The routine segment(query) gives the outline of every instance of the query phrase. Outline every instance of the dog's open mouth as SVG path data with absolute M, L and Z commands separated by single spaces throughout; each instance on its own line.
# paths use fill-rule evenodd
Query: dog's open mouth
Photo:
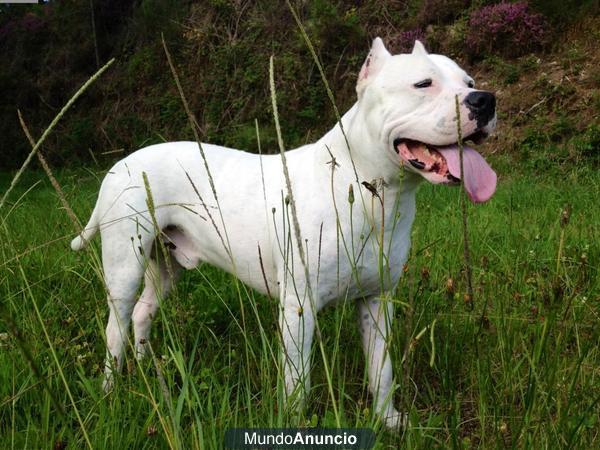
M 469 196 L 472 201 L 478 203 L 488 201 L 496 190 L 497 175 L 480 154 L 470 147 L 463 145 L 463 162 L 465 177 L 461 176 L 460 159 L 460 150 L 458 145 L 436 146 L 413 140 L 405 139 L 396 139 L 393 143 L 395 151 L 406 164 L 408 164 L 429 181 L 436 184 L 442 183 L 447 184 L 457 184 L 462 180 Z M 486 137 L 483 132 L 477 132 L 467 138 L 477 143 L 481 142 Z

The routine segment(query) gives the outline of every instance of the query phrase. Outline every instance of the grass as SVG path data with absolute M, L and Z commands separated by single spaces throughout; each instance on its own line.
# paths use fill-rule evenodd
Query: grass
M 400 385 L 394 401 L 409 405 L 411 426 L 399 436 L 378 428 L 377 448 L 559 448 L 599 448 L 600 321 L 598 201 L 600 177 L 596 171 L 576 168 L 560 176 L 523 174 L 498 161 L 504 175 L 494 198 L 485 205 L 469 208 L 469 225 L 473 270 L 474 310 L 463 300 L 466 289 L 462 273 L 462 231 L 458 189 L 424 185 L 419 192 L 412 253 L 394 300 L 397 304 L 392 347 L 395 376 Z M 163 303 L 150 338 L 155 356 L 137 365 L 129 349 L 127 369 L 116 381 L 115 393 L 106 396 L 101 388 L 107 306 L 94 252 L 73 253 L 67 244 L 74 235 L 70 221 L 44 175 L 27 171 L 3 210 L 0 245 L 0 448 L 84 448 L 88 439 L 93 448 L 221 448 L 225 429 L 233 426 L 336 425 L 322 358 L 313 348 L 313 386 L 304 417 L 291 417 L 283 408 L 282 386 L 277 374 L 277 302 L 245 289 L 238 290 L 231 276 L 206 265 L 185 274 L 174 293 Z M 324 310 L 319 318 L 342 426 L 377 426 L 371 408 L 353 303 Z M 78 216 L 85 220 L 92 208 L 102 174 L 82 171 L 60 173 L 58 178 Z M 567 203 L 572 207 L 568 223 L 561 222 L 561 211 Z M 18 327 L 20 341 L 9 331 L 7 317 Z M 0 191 L 7 187 L 12 176 L 0 175 Z M 243 322 L 240 304 L 247 305 Z

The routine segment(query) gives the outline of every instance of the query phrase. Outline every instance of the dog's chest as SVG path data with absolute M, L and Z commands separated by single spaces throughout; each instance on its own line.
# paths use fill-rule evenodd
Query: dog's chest
M 369 204 L 365 209 L 358 205 L 351 216 L 340 216 L 336 233 L 324 233 L 320 258 L 318 283 L 319 303 L 321 307 L 332 301 L 375 296 L 392 289 L 401 277 L 410 247 L 410 233 L 415 214 L 414 191 L 400 194 L 398 201 L 388 202 L 382 214 L 381 208 L 371 208 Z

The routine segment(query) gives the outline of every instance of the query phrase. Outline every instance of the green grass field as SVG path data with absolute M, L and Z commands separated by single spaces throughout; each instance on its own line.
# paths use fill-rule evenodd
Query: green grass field
M 319 316 L 336 402 L 340 407 L 343 426 L 377 427 L 377 448 L 600 448 L 600 304 L 598 276 L 600 229 L 600 174 L 592 169 L 555 170 L 539 175 L 523 174 L 505 161 L 497 161 L 501 178 L 496 196 L 487 204 L 468 207 L 475 298 L 473 310 L 464 300 L 462 228 L 458 189 L 423 185 L 419 191 L 412 254 L 397 292 L 392 353 L 398 388 L 394 403 L 410 411 L 410 426 L 397 436 L 380 428 L 371 412 L 354 309 L 351 303 L 324 310 Z M 75 231 L 45 175 L 30 172 L 18 185 L 0 216 L 0 448 L 221 448 L 225 429 L 234 426 L 336 425 L 321 356 L 314 350 L 313 386 L 304 417 L 290 416 L 284 409 L 278 371 L 276 302 L 237 285 L 233 277 L 206 265 L 185 274 L 174 293 L 164 302 L 152 331 L 153 358 L 138 364 L 128 351 L 128 363 L 111 396 L 101 390 L 107 308 L 98 266 L 98 240 L 93 249 L 75 254 L 68 246 Z M 85 223 L 94 203 L 102 173 L 82 170 L 57 176 L 79 218 Z M 0 175 L 0 193 L 9 185 L 11 174 Z M 572 206 L 568 223 L 560 219 L 565 204 Z

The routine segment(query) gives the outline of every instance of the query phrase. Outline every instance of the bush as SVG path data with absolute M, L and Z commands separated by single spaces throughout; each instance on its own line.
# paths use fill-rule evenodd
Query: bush
M 591 123 L 584 132 L 573 140 L 573 144 L 576 156 L 585 161 L 590 163 L 595 168 L 600 167 L 600 125 Z
M 527 2 L 507 3 L 503 2 L 495 5 L 485 6 L 471 14 L 467 28 L 466 43 L 467 50 L 472 57 L 480 57 L 496 53 L 506 57 L 516 57 L 542 48 L 546 42 L 548 34 L 548 24 L 542 15 L 530 11 Z
M 449 24 L 462 15 L 471 4 L 471 0 L 424 0 L 417 14 L 416 19 L 419 25 L 425 27 L 431 24 L 437 25 L 444 24 Z
M 390 43 L 390 47 L 393 49 L 394 53 L 409 53 L 412 51 L 415 41 L 419 40 L 425 44 L 425 35 L 424 31 L 420 28 L 412 29 L 400 32 Z
M 530 0 L 531 6 L 543 14 L 558 28 L 565 28 L 575 20 L 584 18 L 586 16 L 592 16 L 599 13 L 599 4 L 597 0 Z

